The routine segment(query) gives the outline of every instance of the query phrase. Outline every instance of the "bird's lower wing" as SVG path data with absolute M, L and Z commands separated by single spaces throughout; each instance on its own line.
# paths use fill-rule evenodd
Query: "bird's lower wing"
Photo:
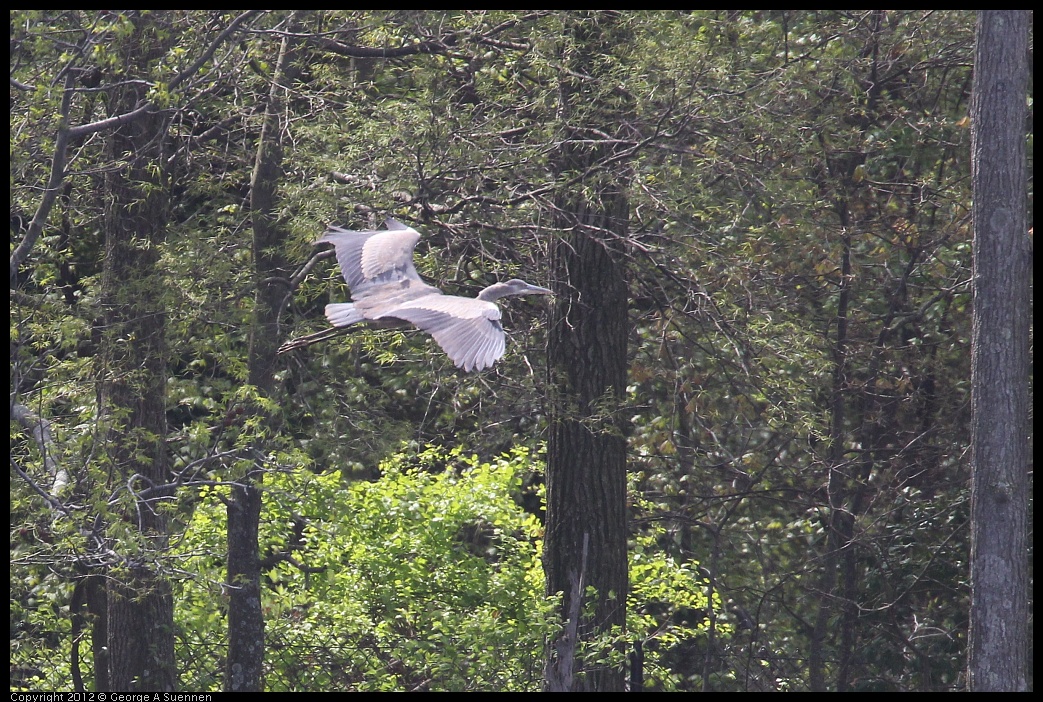
M 396 310 L 393 316 L 410 322 L 433 337 L 457 367 L 466 371 L 479 370 L 489 367 L 505 353 L 505 336 L 499 321 L 499 310 L 493 305 L 489 304 L 496 316 L 477 315 L 463 316 L 452 313 L 454 305 L 444 299 L 425 305 L 405 306 Z M 473 301 L 462 297 L 467 302 Z

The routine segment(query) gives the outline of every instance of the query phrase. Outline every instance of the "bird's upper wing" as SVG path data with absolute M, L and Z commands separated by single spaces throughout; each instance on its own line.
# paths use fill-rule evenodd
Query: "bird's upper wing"
M 495 304 L 477 299 L 437 294 L 425 296 L 405 302 L 386 315 L 406 320 L 432 335 L 456 366 L 468 371 L 474 369 L 481 370 L 490 366 L 504 355 L 505 347 L 505 337 L 500 321 L 500 310 Z
M 422 283 L 413 263 L 413 250 L 420 237 L 419 232 L 392 219 L 388 219 L 389 230 L 371 231 L 354 231 L 332 226 L 316 243 L 333 243 L 341 271 L 352 292 L 352 297 L 357 300 L 390 283 L 398 283 L 405 279 Z

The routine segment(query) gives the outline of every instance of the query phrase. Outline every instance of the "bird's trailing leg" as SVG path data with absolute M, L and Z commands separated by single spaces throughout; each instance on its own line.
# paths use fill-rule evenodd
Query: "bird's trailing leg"
M 303 348 L 318 343 L 323 342 L 344 334 L 351 333 L 360 329 L 378 330 L 383 329 L 399 329 L 409 325 L 405 322 L 395 318 L 388 318 L 379 320 L 365 320 L 360 324 L 350 323 L 340 326 L 336 326 L 290 340 L 280 346 L 277 352 L 280 355 L 293 350 Z M 328 305 L 327 308 L 346 308 L 352 305 L 342 303 Z
M 280 355 L 296 349 L 302 348 L 334 338 L 352 331 L 352 327 L 332 327 L 315 333 L 292 339 L 280 346 L 277 352 Z

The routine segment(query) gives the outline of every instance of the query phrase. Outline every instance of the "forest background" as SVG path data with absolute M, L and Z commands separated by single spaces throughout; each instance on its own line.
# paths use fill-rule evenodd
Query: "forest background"
M 11 11 L 11 676 L 12 689 L 536 690 L 557 684 L 656 690 L 965 690 L 970 600 L 972 255 L 970 117 L 976 14 L 968 11 L 575 12 L 565 11 L 16 11 Z M 324 328 L 323 305 L 349 295 L 329 252 L 311 248 L 328 224 L 376 229 L 387 215 L 419 229 L 418 270 L 446 293 L 466 295 L 511 276 L 554 287 L 556 298 L 506 301 L 507 355 L 490 371 L 463 374 L 422 333 L 367 330 L 281 357 L 275 350 L 290 337 Z M 558 562 L 587 562 L 587 542 L 559 541 L 561 509 L 604 524 L 592 536 L 591 569 L 559 573 Z M 554 508 L 556 479 L 598 486 Z

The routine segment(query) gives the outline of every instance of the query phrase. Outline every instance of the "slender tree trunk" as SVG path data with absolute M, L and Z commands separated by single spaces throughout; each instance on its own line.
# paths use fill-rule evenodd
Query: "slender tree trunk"
M 980 11 L 978 19 L 972 107 L 972 145 L 974 244 L 974 298 L 972 344 L 972 438 L 973 460 L 971 518 L 971 603 L 969 645 L 969 686 L 972 691 L 1027 691 L 1027 656 L 1030 644 L 1028 594 L 1028 434 L 1029 246 L 1026 223 L 1026 172 L 1025 127 L 1027 89 L 1029 12 L 1025 11 Z
M 622 670 L 591 664 L 582 656 L 582 644 L 614 627 L 624 627 L 628 576 L 626 545 L 626 442 L 620 412 L 625 389 L 628 293 L 625 242 L 629 228 L 624 163 L 605 169 L 594 169 L 590 177 L 563 190 L 556 200 L 555 226 L 563 233 L 553 246 L 551 261 L 556 300 L 552 313 L 548 352 L 553 405 L 548 452 L 547 483 L 547 513 L 544 561 L 548 593 L 563 593 L 564 633 L 549 647 L 544 686 L 549 691 L 623 691 L 625 677 Z M 594 91 L 605 89 L 595 81 L 598 70 L 592 57 L 613 50 L 615 16 L 599 13 L 571 22 L 565 65 L 572 64 L 576 76 L 563 79 L 561 105 L 563 123 L 575 125 L 574 118 L 608 132 L 621 122 L 614 113 L 595 110 L 580 118 L 581 106 L 588 107 Z M 613 155 L 612 148 L 569 142 L 568 137 L 582 138 L 581 127 L 570 127 L 558 157 L 558 177 L 565 181 Z M 589 602 L 585 590 L 592 587 L 595 593 Z
M 279 333 L 278 317 L 288 289 L 278 281 L 288 278 L 282 250 L 287 231 L 271 216 L 276 209 L 276 192 L 281 176 L 282 151 L 281 146 L 284 84 L 294 79 L 292 41 L 285 37 L 280 49 L 259 141 L 251 187 L 251 204 L 254 236 L 253 251 L 257 285 L 248 359 L 249 381 L 263 397 L 271 397 L 275 389 L 274 374 Z M 258 542 L 263 473 L 257 470 L 253 475 L 243 477 L 232 492 L 227 506 L 228 522 L 229 645 L 226 667 L 225 690 L 260 692 L 263 686 L 264 622 L 260 596 L 261 565 Z M 263 425 L 270 429 L 274 423 L 269 415 Z M 264 412 L 259 405 L 253 411 Z
M 165 405 L 167 357 L 164 337 L 166 317 L 158 267 L 160 247 L 164 239 L 168 207 L 167 188 L 162 179 L 166 118 L 157 113 L 118 127 L 108 140 L 110 162 L 124 165 L 106 172 L 105 247 L 101 298 L 104 320 L 100 357 L 102 365 L 99 386 L 100 403 L 105 425 L 105 446 L 111 485 L 131 487 L 136 493 L 122 516 L 139 538 L 136 544 L 127 538 L 114 546 L 125 557 L 125 565 L 107 573 L 107 653 L 111 691 L 170 691 L 176 688 L 172 593 L 166 577 L 157 569 L 157 555 L 167 547 L 167 526 L 163 511 L 166 495 L 149 489 L 168 481 L 169 471 L 164 441 L 166 433 Z M 165 51 L 149 16 L 130 15 L 137 31 L 127 39 L 122 56 L 138 75 L 147 75 L 149 64 Z M 144 99 L 145 86 L 127 83 L 112 100 L 112 114 L 128 111 Z
M 259 521 L 262 501 L 259 476 L 254 480 L 240 479 L 241 486 L 234 488 L 227 504 L 228 526 L 228 577 L 229 589 L 228 652 L 226 662 L 225 690 L 230 691 L 261 692 L 263 683 L 264 635 L 264 623 L 260 597 L 260 560 L 258 546 Z
M 853 517 L 847 509 L 849 482 L 844 460 L 844 440 L 846 429 L 846 414 L 845 395 L 847 384 L 848 308 L 850 303 L 851 251 L 850 234 L 844 234 L 841 269 L 841 283 L 836 321 L 836 341 L 833 352 L 834 362 L 831 397 L 831 418 L 827 488 L 829 506 L 823 565 L 818 585 L 819 602 L 811 636 L 809 655 L 809 683 L 812 691 L 828 691 L 825 666 L 828 651 L 827 640 L 830 629 L 830 620 L 836 615 L 837 577 L 841 568 L 843 548 L 850 542 L 853 531 Z M 846 209 L 841 203 L 839 213 L 843 227 L 848 224 Z
M 105 691 L 111 689 L 109 677 L 108 648 L 107 592 L 104 582 L 104 577 L 90 577 L 87 587 L 87 610 L 91 617 L 92 624 L 91 635 L 91 643 L 94 665 L 94 686 L 93 691 Z

